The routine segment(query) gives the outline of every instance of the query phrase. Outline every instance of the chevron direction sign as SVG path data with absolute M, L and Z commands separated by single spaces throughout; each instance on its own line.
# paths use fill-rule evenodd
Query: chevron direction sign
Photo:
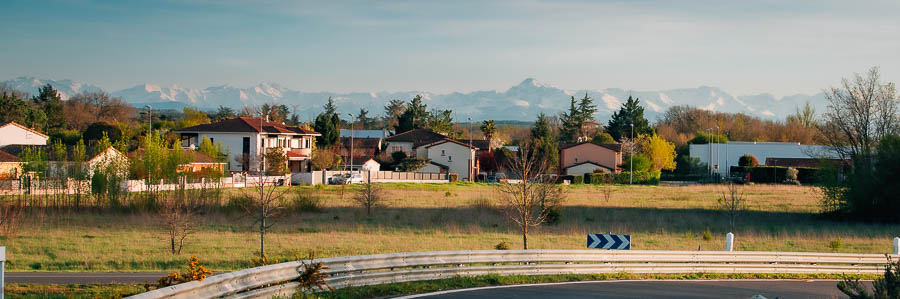
M 631 245 L 630 235 L 602 234 L 587 234 L 587 247 L 590 248 L 607 249 L 630 250 L 630 243 Z

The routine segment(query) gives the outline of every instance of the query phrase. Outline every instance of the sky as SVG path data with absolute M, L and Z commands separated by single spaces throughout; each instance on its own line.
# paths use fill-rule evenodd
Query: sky
M 0 81 L 25 76 L 59 80 L 68 79 L 88 83 L 113 91 L 145 83 L 201 88 L 222 85 L 245 87 L 268 81 L 301 91 L 393 91 L 466 92 L 478 90 L 504 90 L 528 77 L 565 89 L 614 88 L 649 90 L 716 86 L 738 96 L 767 92 L 775 95 L 812 94 L 840 83 L 840 79 L 879 65 L 883 79 L 900 82 L 900 1 L 533 1 L 276 1 L 254 0 L 106 1 L 74 0 L 2 0 L 0 10 Z

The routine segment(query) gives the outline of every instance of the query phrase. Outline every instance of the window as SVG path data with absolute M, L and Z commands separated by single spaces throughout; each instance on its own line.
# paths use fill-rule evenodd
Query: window
M 452 156 L 448 156 L 448 161 L 451 162 L 452 162 Z
M 441 156 L 445 156 L 445 150 L 441 150 Z

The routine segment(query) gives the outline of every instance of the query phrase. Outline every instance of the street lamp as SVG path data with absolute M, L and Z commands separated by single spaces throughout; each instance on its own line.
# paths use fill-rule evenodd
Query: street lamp
M 633 184 L 633 165 L 634 145 L 634 124 L 632 123 L 630 124 L 631 130 L 631 138 L 630 143 L 631 141 L 630 152 L 631 152 L 630 157 L 630 167 L 629 180 L 629 184 Z
M 349 166 L 348 170 L 352 171 L 352 163 L 353 155 L 354 147 L 353 149 L 354 144 L 353 123 L 353 117 L 352 113 L 348 113 L 350 124 L 350 150 L 349 157 L 348 161 L 350 166 Z
M 474 157 L 471 153 L 472 147 L 472 120 L 469 116 L 468 120 L 469 130 L 469 146 L 470 154 L 468 175 L 468 179 L 470 182 L 474 182 Z
M 145 157 L 151 141 L 152 135 L 152 108 L 149 104 L 144 107 L 148 109 L 148 128 L 147 143 L 144 150 L 145 155 Z M 147 189 L 148 187 L 148 194 L 150 190 L 151 176 L 151 169 L 147 169 L 148 178 L 147 182 L 148 184 Z

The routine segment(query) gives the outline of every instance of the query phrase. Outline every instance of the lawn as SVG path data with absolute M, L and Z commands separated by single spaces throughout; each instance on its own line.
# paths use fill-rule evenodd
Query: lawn
M 356 187 L 293 187 L 285 200 L 290 200 L 300 194 L 321 198 L 322 211 L 318 212 L 285 211 L 267 235 L 268 257 L 283 261 L 307 257 L 311 253 L 319 257 L 414 251 L 490 249 L 503 240 L 514 248 L 521 247 L 521 236 L 496 208 L 498 194 L 495 185 L 461 183 L 457 184 L 386 184 L 386 201 L 369 217 L 351 199 Z M 258 250 L 258 232 L 254 231 L 253 220 L 238 213 L 217 209 L 205 213 L 199 231 L 187 239 L 182 255 L 173 255 L 167 252 L 168 241 L 155 213 L 146 212 L 83 212 L 61 211 L 29 212 L 16 238 L 0 239 L 0 244 L 7 246 L 9 271 L 154 271 L 183 269 L 189 256 L 196 256 L 213 271 L 227 271 L 251 267 L 251 259 Z M 619 186 L 607 203 L 594 185 L 567 186 L 567 199 L 561 208 L 560 223 L 537 228 L 529 237 L 529 247 L 535 249 L 583 249 L 587 233 L 626 233 L 632 235 L 632 250 L 720 250 L 724 248 L 724 236 L 729 230 L 727 217 L 716 209 L 717 201 L 726 187 L 713 185 L 685 186 Z M 891 240 L 900 230 L 900 225 L 837 222 L 817 217 L 818 197 L 815 188 L 787 185 L 756 185 L 741 187 L 748 200 L 748 211 L 739 216 L 735 230 L 737 250 L 887 253 L 892 250 Z

